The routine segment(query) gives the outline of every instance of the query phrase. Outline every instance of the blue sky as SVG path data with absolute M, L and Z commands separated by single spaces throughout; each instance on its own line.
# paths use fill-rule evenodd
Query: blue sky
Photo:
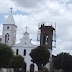
M 3 24 L 4 23 L 6 19 L 5 16 L 10 14 L 8 13 L 2 13 L 1 11 L 0 16 L 0 24 Z M 13 12 L 13 15 L 20 14 L 25 15 L 29 15 L 29 13 L 27 12 L 22 11 L 18 10 L 15 12 Z
M 8 15 L 4 13 L 0 13 L 0 24 L 3 24 L 5 21 L 5 17 L 3 16 Z
M 56 33 L 57 37 L 56 39 L 57 41 L 56 45 L 56 49 L 53 49 L 53 54 L 57 54 L 61 52 L 70 52 L 68 53 L 72 54 L 72 31 L 71 33 L 72 29 L 72 1 L 70 0 L 6 0 L 4 1 L 0 0 L 0 36 L 2 33 L 2 27 L 3 29 L 2 24 L 4 24 L 6 20 L 6 19 L 10 12 L 10 9 L 12 6 L 13 10 L 13 15 L 15 22 L 15 23 L 18 27 L 17 28 L 16 43 L 20 42 L 20 38 L 22 38 L 23 34 L 25 31 L 25 27 L 28 26 L 28 30 L 30 38 L 31 40 L 32 38 L 32 42 L 33 44 L 37 44 L 38 43 L 37 40 L 38 24 L 42 23 L 40 22 L 45 22 L 46 25 L 50 25 L 50 24 L 54 26 L 56 21 Z

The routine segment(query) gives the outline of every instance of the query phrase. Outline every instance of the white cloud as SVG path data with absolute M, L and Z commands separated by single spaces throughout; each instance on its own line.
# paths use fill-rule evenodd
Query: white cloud
M 47 0 L 11 0 L 15 2 L 15 4 L 20 5 L 18 6 L 22 6 L 28 8 L 33 8 L 38 6 Z
M 72 7 L 71 0 L 14 0 L 16 1 L 8 0 L 4 1 L 6 2 L 0 1 L 0 12 L 4 12 L 8 10 L 12 5 L 14 9 L 14 11 L 15 11 L 19 10 L 24 12 L 28 12 L 30 14 L 26 15 L 18 14 L 18 13 L 15 15 L 14 16 L 15 21 L 17 26 L 18 26 L 17 31 L 17 41 L 18 43 L 21 37 L 22 37 L 24 32 L 25 32 L 25 27 L 28 26 L 28 31 L 30 35 L 30 37 L 33 41 L 34 44 L 36 44 L 37 35 L 38 29 L 38 22 L 39 24 L 42 20 L 42 22 L 46 22 L 48 26 L 48 24 L 50 24 L 54 25 L 54 24 L 56 20 L 57 25 L 56 26 L 57 42 L 57 48 L 53 50 L 53 53 L 56 54 L 63 51 L 67 51 L 67 49 L 69 53 L 69 49 L 70 50 L 72 46 L 71 47 L 72 39 L 72 31 L 71 33 L 72 29 Z M 70 53 L 72 53 L 71 50 Z M 0 28 L 1 29 L 1 25 Z M 0 31 L 1 33 L 1 30 Z
M 54 24 L 54 21 L 58 22 L 57 23 L 57 48 L 53 50 L 54 54 L 59 53 L 63 51 L 66 51 L 64 50 L 68 48 L 66 47 L 70 47 L 69 50 L 71 47 L 71 38 L 72 34 L 71 33 L 72 27 L 71 22 L 72 24 L 72 18 L 71 11 L 72 13 L 71 9 L 68 9 L 66 5 L 65 7 L 65 4 L 61 4 L 60 2 L 53 1 L 55 2 L 48 1 L 49 4 L 48 5 L 46 1 L 46 5 L 44 5 L 40 8 L 37 10 L 37 8 L 34 12 L 34 9 L 31 15 L 27 17 L 27 19 L 26 23 L 28 24 L 31 23 L 27 20 L 30 20 L 32 25 L 33 25 L 35 24 L 33 23 L 37 23 L 34 27 L 37 26 L 38 23 L 38 22 L 42 21 Z M 33 32 L 35 36 L 36 36 L 35 32 L 37 32 L 37 30 L 36 28 L 36 31 L 35 31 Z M 29 26 L 32 32 L 32 26 L 31 27 Z M 60 38 L 61 41 L 59 41 Z M 34 39 L 36 39 L 35 37 Z M 32 37 L 33 39 L 33 36 Z
M 15 22 L 18 27 L 17 28 L 17 39 L 18 37 L 17 41 L 18 40 L 22 37 L 24 32 L 26 31 L 25 27 L 28 26 L 28 30 L 27 30 L 30 34 L 30 38 L 36 41 L 37 35 L 37 31 L 38 27 L 37 29 L 38 25 L 38 24 L 35 19 L 32 19 L 34 18 L 30 15 L 26 16 L 27 15 L 23 15 L 19 14 L 21 15 L 14 15 Z M 35 24 L 35 22 L 36 22 L 36 23 Z
M 0 0 L 0 13 L 5 13 L 10 12 L 10 8 L 13 7 L 15 9 L 12 11 L 16 11 L 15 8 L 16 10 L 15 5 L 16 4 L 12 4 L 14 3 L 10 0 L 6 0 L 4 1 Z

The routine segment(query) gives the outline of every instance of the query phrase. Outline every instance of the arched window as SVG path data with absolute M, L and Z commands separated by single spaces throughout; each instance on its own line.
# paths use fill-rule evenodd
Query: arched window
M 16 51 L 16 55 L 18 55 L 18 48 Z
M 9 33 L 6 33 L 5 38 L 5 43 L 9 43 Z
M 46 36 L 46 42 L 48 42 L 48 36 Z
M 48 44 L 48 37 L 49 39 L 48 34 L 46 37 L 45 44 Z
M 26 49 L 24 49 L 24 57 L 26 54 Z
M 34 72 L 34 64 L 31 64 L 30 67 L 30 72 Z

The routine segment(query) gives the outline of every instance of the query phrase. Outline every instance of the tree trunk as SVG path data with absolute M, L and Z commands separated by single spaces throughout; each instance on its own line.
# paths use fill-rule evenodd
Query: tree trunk
M 41 72 L 42 72 L 42 68 L 44 68 L 42 66 L 38 66 L 38 71 Z

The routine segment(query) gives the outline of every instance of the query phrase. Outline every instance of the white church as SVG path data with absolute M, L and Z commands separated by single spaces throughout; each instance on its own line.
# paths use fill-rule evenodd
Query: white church
M 0 43 L 3 43 L 8 45 L 11 46 L 12 50 L 13 50 L 15 55 L 22 55 L 20 56 L 24 57 L 24 59 L 27 65 L 27 69 L 25 70 L 29 71 L 30 69 L 30 65 L 32 64 L 31 59 L 31 57 L 29 55 L 32 49 L 36 48 L 37 46 L 38 45 L 33 45 L 31 42 L 30 38 L 29 37 L 29 33 L 26 31 L 23 35 L 22 40 L 21 38 L 20 43 L 16 44 L 15 43 L 16 39 L 16 35 L 17 25 L 16 27 L 15 23 L 12 12 L 11 11 L 6 21 L 3 25 L 2 37 L 1 35 L 0 38 Z M 34 64 L 35 70 L 36 72 L 38 70 L 36 64 Z

